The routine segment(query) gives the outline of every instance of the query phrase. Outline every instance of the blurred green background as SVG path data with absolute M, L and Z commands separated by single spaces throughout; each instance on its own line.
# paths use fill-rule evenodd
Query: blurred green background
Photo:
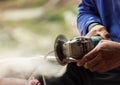
M 70 39 L 76 36 L 80 36 L 79 35 L 76 24 L 77 12 L 77 6 L 79 2 L 79 0 L 0 0 L 0 56 L 3 57 L 11 57 L 9 56 L 17 57 L 19 56 L 24 57 L 38 55 L 44 55 L 49 51 L 54 49 L 54 43 L 56 36 L 60 34 L 64 34 L 68 39 Z

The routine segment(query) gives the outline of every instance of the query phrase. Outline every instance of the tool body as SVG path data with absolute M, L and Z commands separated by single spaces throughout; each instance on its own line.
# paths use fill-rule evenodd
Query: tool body
M 62 65 L 66 65 L 68 63 L 73 62 L 77 62 L 77 60 L 81 59 L 84 55 L 93 49 L 99 42 L 102 38 L 99 36 L 88 37 L 82 36 L 72 38 L 74 39 L 68 40 L 67 39 L 64 35 L 58 35 L 55 41 L 54 45 L 55 55 L 57 59 L 58 62 Z

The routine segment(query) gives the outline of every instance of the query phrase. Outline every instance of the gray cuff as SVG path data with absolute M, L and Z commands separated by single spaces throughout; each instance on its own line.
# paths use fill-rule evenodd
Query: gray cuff
M 99 23 L 94 22 L 96 23 L 91 23 L 88 27 L 88 32 L 94 27 L 97 25 L 102 25 Z

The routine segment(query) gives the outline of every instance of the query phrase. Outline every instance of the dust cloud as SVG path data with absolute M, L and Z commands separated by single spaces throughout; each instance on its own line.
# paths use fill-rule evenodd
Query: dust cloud
M 66 66 L 63 66 L 59 65 L 54 57 L 55 56 L 48 56 L 48 59 L 44 59 L 44 56 L 40 55 L 35 55 L 37 56 L 24 58 L 22 57 L 18 57 L 6 58 L 0 59 L 0 78 L 12 77 L 17 78 L 23 78 L 27 79 L 32 75 L 37 75 L 41 76 L 42 75 L 50 77 L 58 77 L 63 75 L 66 69 Z

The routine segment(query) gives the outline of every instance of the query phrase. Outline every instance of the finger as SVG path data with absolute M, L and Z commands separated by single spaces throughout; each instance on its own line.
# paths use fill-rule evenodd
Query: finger
M 84 65 L 88 60 L 84 59 L 81 59 L 77 61 L 77 66 L 79 66 L 79 67 Z
M 97 56 L 90 61 L 84 64 L 84 67 L 88 69 L 91 69 L 95 66 L 102 60 L 100 56 Z
M 104 31 L 105 32 L 98 32 L 97 34 L 103 38 L 104 39 L 111 40 L 110 36 L 108 32 Z
M 102 73 L 108 71 L 108 70 L 103 62 L 100 62 L 90 70 L 93 72 L 97 71 L 95 72 L 101 72 Z
M 83 66 L 84 64 L 92 59 L 97 56 L 97 52 L 95 48 L 88 53 L 81 59 L 77 62 L 77 66 Z

